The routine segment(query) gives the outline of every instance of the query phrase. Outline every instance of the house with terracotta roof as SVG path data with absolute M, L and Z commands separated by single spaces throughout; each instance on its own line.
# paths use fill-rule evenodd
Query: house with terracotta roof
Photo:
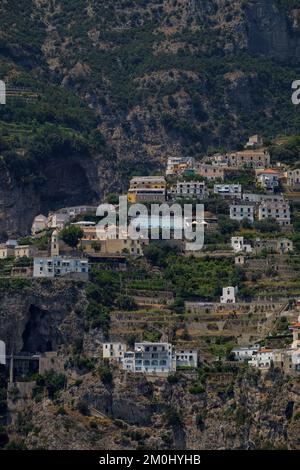
M 291 330 L 293 334 L 293 341 L 291 347 L 291 349 L 296 349 L 300 348 L 300 314 L 296 323 L 292 324 L 289 328 Z
M 274 360 L 274 354 L 272 349 L 264 348 L 262 348 L 255 352 L 254 352 L 249 363 L 250 366 L 261 369 L 268 369 L 272 366 L 271 365 Z
M 281 171 L 276 169 L 269 168 L 267 169 L 260 169 L 255 171 L 256 175 L 256 180 L 257 186 L 270 192 L 273 192 L 279 187 L 280 179 L 284 177 Z

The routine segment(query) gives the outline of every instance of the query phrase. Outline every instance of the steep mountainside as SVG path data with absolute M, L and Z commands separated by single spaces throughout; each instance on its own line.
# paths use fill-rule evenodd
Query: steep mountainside
M 260 132 L 268 139 L 281 132 L 296 133 L 299 122 L 299 111 L 291 102 L 291 82 L 299 77 L 300 61 L 300 2 L 296 0 L 164 0 L 108 0 L 99 2 L 95 0 L 5 0 L 1 2 L 0 61 L 0 75 L 14 95 L 8 97 L 8 104 L 0 109 L 0 146 L 3 183 L 0 188 L 1 219 L 0 231 L 25 231 L 33 215 L 41 211 L 72 203 L 97 201 L 105 192 L 124 188 L 131 173 L 151 172 L 160 167 L 169 154 L 186 154 L 198 157 L 207 149 L 240 144 L 249 133 Z M 28 98 L 28 89 L 37 96 Z
M 84 374 L 77 382 L 69 380 L 67 390 L 62 392 L 57 400 L 40 400 L 27 398 L 15 421 L 15 441 L 22 442 L 30 449 L 92 449 L 97 450 L 116 449 L 120 450 L 137 449 L 217 449 L 299 449 L 299 414 L 293 413 L 296 403 L 299 399 L 299 384 L 295 379 L 289 381 L 274 371 L 262 380 L 255 371 L 244 372 L 237 377 L 230 373 L 208 373 L 205 390 L 195 394 L 190 392 L 195 377 L 184 373 L 178 374 L 176 383 L 171 384 L 164 380 L 147 381 L 146 377 L 137 377 L 133 375 L 115 371 L 111 383 L 103 383 L 97 374 Z M 16 406 L 22 396 L 22 392 L 16 400 Z
M 115 365 L 108 366 L 100 358 L 103 331 L 101 327 L 89 327 L 88 318 L 87 285 L 63 280 L 48 281 L 10 280 L 7 285 L 3 280 L 0 291 L 0 336 L 6 343 L 8 353 L 22 354 L 50 352 L 48 371 L 38 375 L 27 370 L 26 380 L 19 378 L 15 367 L 15 382 L 8 385 L 8 401 L 6 392 L 8 371 L 0 368 L 0 425 L 0 449 L 9 439 L 11 448 L 46 449 L 196 449 L 299 449 L 300 412 L 299 407 L 300 384 L 298 378 L 285 375 L 278 369 L 271 368 L 266 374 L 245 365 L 224 362 L 212 363 L 206 362 L 202 351 L 200 357 L 201 365 L 195 370 L 180 370 L 168 378 L 148 377 L 123 371 Z

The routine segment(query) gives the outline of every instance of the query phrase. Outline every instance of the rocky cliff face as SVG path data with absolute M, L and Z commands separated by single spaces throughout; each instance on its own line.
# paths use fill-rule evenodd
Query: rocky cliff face
M 299 63 L 300 57 L 300 8 L 294 8 L 287 12 L 277 7 L 280 2 L 275 2 L 271 0 L 248 1 L 245 10 L 245 16 L 247 24 L 247 42 L 250 52 L 256 55 L 262 55 L 293 64 Z
M 7 353 L 19 353 L 23 351 L 34 353 L 48 351 L 55 351 L 61 348 L 65 350 L 75 342 L 77 338 L 81 337 L 84 329 L 84 315 L 87 303 L 85 296 L 84 286 L 70 282 L 33 282 L 20 288 L 19 284 L 12 281 L 10 286 L 0 292 L 0 336 L 7 346 Z
M 34 80 L 39 80 L 80 97 L 87 107 L 95 113 L 95 125 L 102 133 L 113 159 L 108 162 L 107 155 L 93 150 L 92 163 L 87 163 L 84 154 L 65 162 L 65 156 L 58 159 L 54 165 L 50 157 L 42 166 L 46 184 L 25 188 L 24 182 L 14 183 L 14 174 L 2 173 L 1 198 L 2 218 L 1 229 L 11 231 L 28 229 L 30 219 L 39 212 L 67 204 L 96 201 L 108 191 L 125 189 L 130 176 L 134 173 L 146 173 L 162 167 L 168 155 L 193 155 L 199 158 L 209 148 L 238 146 L 250 133 L 259 132 L 269 138 L 285 130 L 291 133 L 296 132 L 298 121 L 298 110 L 290 104 L 291 82 L 298 78 L 296 67 L 300 59 L 299 10 L 294 2 L 287 3 L 280 0 L 231 1 L 219 0 L 181 0 L 128 2 L 124 0 L 102 2 L 82 0 L 77 2 L 26 0 L 13 11 L 9 2 L 3 2 L 0 10 L 3 21 L 0 37 L 1 74 L 13 85 L 16 76 L 24 72 Z M 71 118 L 59 117 L 67 128 L 74 119 L 74 111 Z M 54 122 L 51 107 L 44 117 L 45 122 Z M 30 109 L 26 108 L 26 122 L 30 121 Z M 7 67 L 15 67 L 17 71 L 8 71 Z M 30 19 L 30 29 L 24 19 Z M 8 116 L 4 114 L 1 119 L 5 122 Z M 19 111 L 15 118 L 20 120 Z
M 112 385 L 103 385 L 99 379 L 88 374 L 81 377 L 80 385 L 73 382 L 54 404 L 50 399 L 40 403 L 30 401 L 28 409 L 23 410 L 27 416 L 35 431 L 28 434 L 24 440 L 28 448 L 67 449 L 183 449 L 280 449 L 299 449 L 299 420 L 296 416 L 297 402 L 299 403 L 299 385 L 296 380 L 288 380 L 283 378 L 280 373 L 272 373 L 262 379 L 251 372 L 241 372 L 238 377 L 230 374 L 213 374 L 208 377 L 205 392 L 196 395 L 189 393 L 189 388 L 193 382 L 193 375 L 185 373 L 181 373 L 177 384 L 170 385 L 165 379 L 156 379 L 149 382 L 144 378 L 115 371 Z M 62 406 L 66 412 L 62 415 L 56 413 Z M 84 402 L 84 414 L 77 410 L 82 408 Z
M 47 351 L 57 352 L 61 361 L 48 363 L 57 371 L 64 374 L 64 385 L 54 396 L 40 388 L 41 383 L 22 382 L 11 385 L 9 391 L 7 431 L 11 440 L 21 442 L 29 449 L 165 449 L 243 449 L 280 448 L 299 449 L 299 404 L 300 388 L 298 379 L 282 375 L 279 370 L 272 370 L 261 376 L 257 371 L 236 365 L 203 363 L 197 371 L 179 371 L 173 380 L 136 375 L 119 370 L 116 365 L 108 369 L 100 359 L 103 336 L 100 328 L 89 329 L 84 321 L 87 305 L 85 285 L 58 280 L 54 282 L 36 281 L 18 286 L 13 282 L 0 292 L 0 338 L 7 343 L 7 352 L 40 353 Z

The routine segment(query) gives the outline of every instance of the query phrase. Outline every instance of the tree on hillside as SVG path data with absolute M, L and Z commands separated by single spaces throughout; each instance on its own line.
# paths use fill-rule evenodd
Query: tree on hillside
M 60 234 L 61 239 L 68 245 L 73 248 L 74 248 L 78 245 L 79 241 L 83 238 L 84 234 L 83 230 L 78 226 L 74 225 L 70 225 L 70 226 L 63 229 Z
M 266 219 L 254 222 L 254 227 L 257 231 L 258 230 L 263 233 L 270 233 L 279 232 L 280 230 L 280 226 L 276 220 L 277 219 L 271 218 L 266 218 Z

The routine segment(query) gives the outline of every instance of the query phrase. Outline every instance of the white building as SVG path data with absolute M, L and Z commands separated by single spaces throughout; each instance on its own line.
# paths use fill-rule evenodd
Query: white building
M 231 237 L 231 246 L 233 249 L 235 253 L 243 252 L 247 253 L 251 253 L 252 252 L 252 248 L 250 244 L 245 244 L 244 241 L 244 237 Z
M 282 201 L 273 202 L 272 200 L 265 200 L 261 202 L 258 211 L 258 220 L 264 220 L 268 218 L 272 218 L 276 220 L 281 226 L 290 225 L 291 221 L 290 212 L 290 207 L 288 202 L 284 200 Z
M 0 340 L 0 363 L 1 365 L 5 365 L 6 363 L 6 346 L 4 341 Z
M 261 369 L 268 369 L 272 366 L 271 365 L 274 360 L 274 356 L 273 351 L 272 349 L 268 349 L 265 348 L 261 349 L 257 350 L 259 351 L 254 352 L 249 363 L 252 367 L 255 367 Z
M 177 367 L 197 367 L 198 363 L 198 354 L 196 350 L 186 349 L 175 350 L 176 366 Z
M 205 182 L 193 181 L 177 181 L 176 185 L 173 186 L 170 191 L 170 195 L 173 197 L 184 198 L 193 198 L 202 199 L 205 197 L 206 193 L 206 187 Z
M 34 219 L 31 230 L 32 235 L 33 235 L 46 229 L 48 225 L 48 221 L 47 217 L 42 214 L 39 215 L 34 218 Z
M 123 343 L 117 342 L 115 343 L 104 343 L 103 346 L 103 358 L 105 359 L 114 360 L 120 363 L 122 363 L 124 358 L 124 354 L 126 351 L 126 345 Z
M 244 203 L 242 204 L 234 204 L 230 205 L 230 218 L 231 220 L 242 221 L 243 219 L 247 219 L 251 222 L 255 221 L 254 220 L 254 209 L 253 205 Z
M 265 190 L 271 192 L 273 192 L 279 187 L 280 181 L 283 177 L 283 174 L 281 170 L 278 170 L 271 168 L 267 169 L 261 170 L 256 170 L 256 178 L 257 186 L 264 189 Z
M 282 202 L 286 201 L 285 200 L 282 194 L 278 194 L 274 195 L 272 194 L 252 193 L 244 193 L 243 196 L 243 200 L 247 203 L 251 203 L 258 204 L 264 201 L 269 202 L 277 203 Z
M 123 370 L 129 371 L 133 372 L 135 369 L 135 352 L 133 351 L 126 351 L 124 352 L 123 363 Z
M 162 374 L 167 374 L 176 370 L 176 361 L 174 356 L 173 347 L 170 343 L 162 343 L 142 342 L 142 343 L 135 343 L 133 367 L 132 371 L 136 373 L 144 373 L 153 374 L 157 373 Z M 126 361 L 127 370 L 131 370 L 128 367 L 128 361 Z
M 245 203 L 249 203 L 258 204 L 261 202 L 262 198 L 262 194 L 254 193 L 243 193 L 243 194 L 242 198 Z
M 288 170 L 287 173 L 287 185 L 292 188 L 297 187 L 295 188 L 300 187 L 300 169 L 295 169 L 293 170 Z
M 234 304 L 236 301 L 236 296 L 238 289 L 237 287 L 230 286 L 228 287 L 223 287 L 222 294 L 222 295 L 220 298 L 220 303 L 225 304 Z
M 80 227 L 82 229 L 84 229 L 90 227 L 95 227 L 96 225 L 97 224 L 93 221 L 77 221 L 79 222 L 74 222 L 70 224 L 73 225 Z
M 260 349 L 260 345 L 259 344 L 255 344 L 255 345 L 247 347 L 243 347 L 235 348 L 231 351 L 231 353 L 235 361 L 246 361 L 251 359 L 254 353 L 255 353 Z
M 277 170 L 271 169 L 266 169 L 264 170 L 256 170 L 256 178 L 257 186 L 261 187 L 267 191 L 272 192 L 279 187 L 279 182 L 282 177 L 282 172 Z
M 60 230 L 62 230 L 66 225 L 70 221 L 71 217 L 69 213 L 52 213 L 54 214 L 49 214 L 48 221 L 48 227 L 50 228 L 54 228 Z
M 39 258 L 34 258 L 34 262 L 33 277 L 40 278 L 50 278 L 67 276 L 77 278 L 87 279 L 88 277 L 89 267 L 88 260 L 79 258 L 66 258 L 57 256 L 59 257 Z
M 6 103 L 6 85 L 4 81 L 2 80 L 0 80 L 0 103 L 1 105 L 5 105 Z
M 291 352 L 291 357 L 292 367 L 296 372 L 300 372 L 300 348 L 298 348 L 298 349 Z
M 242 195 L 242 186 L 239 184 L 215 184 L 214 187 L 214 193 L 224 197 L 227 197 L 241 199 Z

